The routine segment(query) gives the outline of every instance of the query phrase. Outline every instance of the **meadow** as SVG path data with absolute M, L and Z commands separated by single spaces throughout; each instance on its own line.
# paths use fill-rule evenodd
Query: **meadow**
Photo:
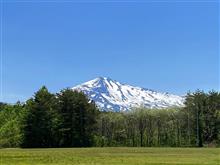
M 220 148 L 126 148 L 116 148 L 64 148 L 42 149 L 0 149 L 0 165 L 220 165 Z

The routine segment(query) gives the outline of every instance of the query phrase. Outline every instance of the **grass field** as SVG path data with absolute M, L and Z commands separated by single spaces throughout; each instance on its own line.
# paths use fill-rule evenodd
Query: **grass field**
M 69 149 L 0 149 L 0 165 L 220 165 L 220 148 L 71 148 Z

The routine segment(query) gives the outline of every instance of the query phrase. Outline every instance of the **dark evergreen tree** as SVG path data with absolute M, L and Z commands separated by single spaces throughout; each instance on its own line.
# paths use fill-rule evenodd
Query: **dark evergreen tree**
M 54 121 L 55 113 L 55 103 L 56 99 L 54 95 L 50 93 L 49 92 L 45 86 L 43 86 L 39 91 L 35 93 L 34 97 L 28 100 L 26 104 L 26 114 L 24 120 L 24 137 L 22 146 L 25 147 L 53 147 L 55 142 L 54 141 L 54 131 L 56 126 Z
M 98 110 L 93 102 L 90 103 L 90 101 L 82 92 L 74 91 L 71 89 L 66 89 L 61 91 L 58 95 L 59 105 L 59 112 L 62 118 L 62 125 L 60 130 L 61 134 L 60 145 L 63 147 L 84 147 L 91 146 L 92 144 L 93 135 L 95 127 L 97 114 Z

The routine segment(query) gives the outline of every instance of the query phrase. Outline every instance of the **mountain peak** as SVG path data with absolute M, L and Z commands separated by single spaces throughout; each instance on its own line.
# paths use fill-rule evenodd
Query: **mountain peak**
M 115 82 L 115 80 L 114 80 L 109 77 L 99 77 L 95 79 L 98 81 L 103 81 L 106 82 L 104 81 L 111 82 L 109 81 Z
M 157 92 L 153 90 L 133 86 L 120 83 L 108 77 L 99 77 L 84 83 L 72 88 L 74 90 L 78 90 L 84 92 L 91 100 L 95 101 L 98 106 L 101 110 L 110 111 L 108 110 L 117 111 L 126 111 L 132 109 L 133 107 L 137 107 L 142 106 L 149 108 L 163 108 L 177 106 L 183 106 L 184 98 L 176 95 L 174 95 L 167 93 L 163 93 Z

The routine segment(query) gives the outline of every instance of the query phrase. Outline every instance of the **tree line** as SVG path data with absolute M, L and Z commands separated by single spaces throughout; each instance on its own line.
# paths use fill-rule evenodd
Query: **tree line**
M 220 93 L 213 91 L 206 93 L 199 90 L 193 93 L 187 93 L 185 101 L 185 106 L 181 108 L 157 109 L 147 109 L 143 107 L 136 108 L 128 112 L 103 112 L 99 111 L 94 102 L 88 99 L 82 92 L 74 91 L 70 89 L 65 89 L 56 94 L 50 93 L 46 87 L 43 87 L 36 92 L 32 98 L 23 103 L 18 102 L 17 104 L 13 105 L 2 103 L 0 105 L 0 147 L 44 148 L 51 147 L 88 147 L 92 146 L 99 147 L 124 146 L 135 147 L 187 147 L 220 146 Z
M 42 87 L 39 91 L 34 94 L 33 98 L 27 100 L 25 104 L 18 103 L 15 105 L 11 105 L 1 104 L 0 117 L 0 146 L 5 147 L 14 147 L 35 148 L 58 147 L 85 147 L 92 146 L 92 140 L 94 135 L 95 129 L 96 119 L 98 112 L 98 110 L 93 102 L 92 102 L 81 92 L 74 91 L 70 89 L 66 89 L 61 91 L 57 94 L 50 93 L 46 87 Z

